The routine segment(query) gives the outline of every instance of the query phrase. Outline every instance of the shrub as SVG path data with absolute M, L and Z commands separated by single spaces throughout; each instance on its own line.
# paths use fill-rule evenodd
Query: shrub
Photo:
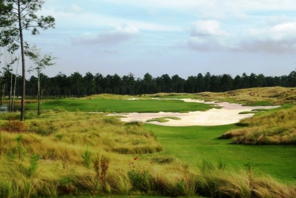
M 149 188 L 148 185 L 148 180 L 149 172 L 147 170 L 141 169 L 133 169 L 129 171 L 128 174 L 129 177 L 132 185 L 133 186 L 133 190 L 138 191 L 140 191 L 147 192 Z
M 138 159 L 138 157 L 135 157 L 133 162 L 129 163 L 130 169 L 128 172 L 128 175 L 132 185 L 133 190 L 137 191 L 141 191 L 146 192 L 149 190 L 148 183 L 149 175 L 149 171 L 144 167 L 142 167 L 140 168 L 138 163 L 136 163 Z

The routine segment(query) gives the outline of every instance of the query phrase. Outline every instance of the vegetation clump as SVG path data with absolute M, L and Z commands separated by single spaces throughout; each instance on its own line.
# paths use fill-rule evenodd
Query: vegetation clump
M 159 123 L 168 122 L 170 120 L 180 120 L 180 118 L 176 117 L 162 117 L 160 118 L 153 118 L 146 121 L 147 122 L 161 122 Z
M 248 119 L 241 120 L 238 124 L 246 127 L 237 129 L 231 130 L 222 135 L 221 138 L 232 138 L 232 143 L 243 144 L 296 144 L 296 126 L 295 122 L 296 112 L 296 107 L 290 107 L 292 108 L 277 110 L 279 111 L 274 111 L 263 113 Z
M 91 192 L 91 194 L 100 194 L 104 192 L 116 192 L 122 195 L 122 190 L 127 194 L 127 190 L 122 186 L 118 189 L 117 180 L 119 176 L 123 183 L 130 183 L 124 168 L 129 156 L 123 156 L 118 148 L 125 150 L 124 154 L 139 153 L 150 153 L 162 151 L 161 145 L 156 140 L 153 134 L 144 130 L 142 124 L 130 123 L 125 125 L 116 118 L 112 117 L 106 117 L 101 114 L 93 114 L 77 112 L 73 113 L 60 110 L 58 114 L 53 110 L 43 112 L 42 116 L 34 117 L 34 113 L 27 112 L 29 118 L 24 122 L 20 122 L 16 120 L 14 115 L 9 116 L 2 114 L 1 117 L 7 117 L 1 119 L 0 124 L 1 129 L 0 134 L 0 197 L 14 197 L 49 196 L 82 194 Z M 116 166 L 119 160 L 124 166 L 119 168 L 122 173 L 115 177 L 117 167 Z
M 221 101 L 237 103 L 250 106 L 263 106 L 274 105 L 291 104 L 295 104 L 296 89 L 292 88 L 280 87 L 257 87 L 259 88 L 254 88 L 240 89 L 223 92 L 203 92 L 198 94 L 198 97 L 205 100 L 217 101 Z

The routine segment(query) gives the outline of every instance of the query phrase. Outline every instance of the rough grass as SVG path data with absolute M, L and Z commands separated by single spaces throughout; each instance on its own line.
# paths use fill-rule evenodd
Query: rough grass
M 263 106 L 270 105 L 295 104 L 296 94 L 296 90 L 295 88 L 273 87 L 266 87 L 262 88 L 254 88 L 234 90 L 226 92 L 217 93 L 209 92 L 205 92 L 198 94 L 198 98 L 206 100 L 209 100 L 214 101 L 212 100 L 231 102 L 238 103 L 246 105 L 260 106 L 265 105 Z
M 243 144 L 296 144 L 296 125 L 295 121 L 296 115 L 296 107 L 292 107 L 287 109 L 283 109 L 276 111 L 267 112 L 259 114 L 251 118 L 245 119 L 240 121 L 238 124 L 246 127 L 238 129 L 231 130 L 223 134 L 220 138 L 232 138 L 232 143 Z
M 199 95 L 195 94 L 181 93 L 158 93 L 154 94 L 147 94 L 142 96 L 145 97 L 145 96 L 149 98 L 163 98 L 167 99 L 165 98 L 181 99 L 186 99 L 191 98 L 189 99 L 194 99 Z
M 35 149 L 30 147 L 36 146 L 35 150 L 39 150 L 38 145 L 30 145 L 31 141 L 39 142 L 42 141 L 41 146 L 47 145 L 50 147 L 56 146 L 60 144 L 70 145 L 72 144 L 82 146 L 93 146 L 108 151 L 123 152 L 127 154 L 130 153 L 144 153 L 148 152 L 150 153 L 161 150 L 161 146 L 155 140 L 153 135 L 142 128 L 141 124 L 129 123 L 131 124 L 122 124 L 117 118 L 111 117 L 105 117 L 100 114 L 92 114 L 80 112 L 73 113 L 67 112 L 60 112 L 50 111 L 42 115 L 40 119 L 33 119 L 27 120 L 24 124 L 14 120 L 3 121 L 1 125 L 2 130 L 10 132 L 3 135 L 11 136 L 12 140 L 16 134 L 20 132 L 24 133 L 23 139 L 27 139 L 28 149 Z M 11 125 L 16 126 L 16 124 L 22 124 L 25 126 L 21 126 L 22 130 L 11 129 Z M 48 148 L 46 150 L 58 150 L 60 149 Z M 53 144 L 53 142 L 57 142 L 59 144 Z M 57 112 L 60 116 L 56 116 Z
M 124 124 L 115 118 L 106 117 L 100 114 L 91 114 L 80 112 L 73 113 L 59 110 L 45 112 L 41 117 L 35 118 L 32 112 L 28 112 L 28 118 L 24 123 L 10 131 L 6 130 L 7 125 L 11 120 L 1 119 L 0 148 L 1 152 L 0 165 L 0 197 L 53 197 L 65 195 L 76 196 L 90 196 L 111 194 L 116 195 L 137 195 L 180 196 L 201 196 L 244 197 L 247 193 L 255 197 L 293 197 L 296 193 L 294 187 L 282 184 L 269 178 L 253 176 L 252 185 L 246 187 L 250 182 L 248 173 L 225 168 L 221 165 L 216 166 L 206 162 L 200 169 L 192 168 L 185 162 L 169 155 L 158 153 L 144 155 L 140 153 L 150 153 L 162 151 L 162 147 L 151 132 L 144 129 L 142 123 L 136 122 Z M 48 132 L 43 131 L 50 127 Z M 20 122 L 13 120 L 16 124 Z
M 240 121 L 238 125 L 246 127 L 240 129 L 230 130 L 222 135 L 221 138 L 232 138 L 233 143 L 240 144 L 296 144 L 296 126 L 294 120 L 296 116 L 295 111 L 296 88 L 272 87 L 268 87 L 266 88 L 255 88 L 235 90 L 221 93 L 204 92 L 199 94 L 199 98 L 206 100 L 223 101 L 239 103 L 246 105 L 256 106 L 277 105 L 282 105 L 281 109 L 261 110 L 254 111 L 257 116 Z M 250 112 L 241 112 L 244 113 L 252 113 Z
M 126 194 L 130 192 L 131 187 L 129 179 L 127 175 L 128 164 L 131 158 L 129 154 L 142 154 L 162 151 L 162 147 L 157 141 L 152 133 L 148 132 L 142 127 L 142 123 L 135 122 L 124 124 L 114 117 L 106 117 L 100 114 L 92 114 L 80 112 L 73 113 L 60 110 L 45 112 L 39 117 L 34 116 L 35 112 L 27 112 L 28 119 L 24 122 L 20 122 L 14 119 L 19 116 L 12 114 L 1 114 L 2 118 L 0 122 L 0 197 L 32 197 L 51 196 L 77 194 L 99 194 L 108 192 L 112 192 L 116 194 Z M 108 170 L 108 174 L 103 174 L 104 170 Z M 97 168 L 94 168 L 97 161 Z M 107 159 L 103 163 L 102 159 Z

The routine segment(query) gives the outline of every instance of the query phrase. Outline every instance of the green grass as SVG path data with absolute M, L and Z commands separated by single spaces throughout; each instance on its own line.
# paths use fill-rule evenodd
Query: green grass
M 166 112 L 179 112 L 190 111 L 202 111 L 210 109 L 212 106 L 207 104 L 186 102 L 178 100 L 121 100 L 109 99 L 95 98 L 90 100 L 82 99 L 76 99 L 72 98 L 70 99 L 64 99 L 54 100 L 43 102 L 41 108 L 44 109 L 64 109 L 68 111 L 100 112 L 116 112 L 120 113 L 127 112 L 157 112 L 161 111 Z M 29 109 L 36 109 L 38 105 L 34 104 L 28 104 L 26 107 Z
M 155 98 L 165 98 L 180 99 L 195 99 L 199 96 L 196 94 L 187 94 L 183 93 L 185 94 L 175 93 L 171 94 L 167 93 L 162 93 L 158 94 L 154 94 L 148 96 L 150 97 Z
M 155 122 L 153 121 L 164 123 L 164 122 L 168 122 L 170 120 L 180 120 L 180 118 L 176 117 L 162 117 L 160 118 L 155 118 L 147 120 L 146 122 Z
M 163 196 L 144 196 L 146 195 L 138 196 L 114 196 L 110 195 L 112 196 L 77 196 L 79 197 L 74 196 L 77 198 L 166 198 Z M 204 197 L 198 196 L 186 196 L 186 197 L 187 198 L 202 198 Z M 60 197 L 63 198 L 73 198 L 73 196 L 62 196 L 64 197 Z M 179 197 L 180 198 L 185 198 L 185 197 Z
M 271 103 L 273 102 L 269 100 L 267 101 L 259 101 L 247 104 L 249 105 L 247 106 L 267 106 L 274 105 Z
M 164 149 L 163 154 L 175 157 L 183 162 L 188 163 L 192 167 L 201 167 L 203 162 L 206 161 L 216 164 L 222 163 L 231 168 L 238 169 L 247 169 L 250 165 L 256 174 L 268 174 L 284 182 L 296 182 L 296 171 L 295 167 L 296 159 L 296 146 L 252 146 L 231 144 L 231 140 L 216 139 L 228 130 L 238 128 L 237 126 L 232 125 L 209 127 L 200 127 L 196 126 L 192 127 L 168 127 L 146 124 L 145 128 L 155 134 L 162 145 Z

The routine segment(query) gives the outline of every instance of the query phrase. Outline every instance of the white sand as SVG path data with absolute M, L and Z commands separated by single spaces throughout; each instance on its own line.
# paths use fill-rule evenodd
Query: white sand
M 239 104 L 230 103 L 224 102 L 222 103 L 206 102 L 198 100 L 184 99 L 185 102 L 197 102 L 201 103 L 214 104 L 221 107 L 220 109 L 213 108 L 207 111 L 197 111 L 186 113 L 163 112 L 155 113 L 138 113 L 116 114 L 109 114 L 112 115 L 118 115 L 125 116 L 125 118 L 119 118 L 125 122 L 129 122 L 136 121 L 145 122 L 150 119 L 154 118 L 169 117 L 177 117 L 181 120 L 171 120 L 171 119 L 167 122 L 149 122 L 149 123 L 166 126 L 210 126 L 223 125 L 237 123 L 242 119 L 251 117 L 255 114 L 251 113 L 247 114 L 239 114 L 240 112 L 251 111 L 254 109 L 265 109 L 276 108 L 279 106 L 243 106 Z

